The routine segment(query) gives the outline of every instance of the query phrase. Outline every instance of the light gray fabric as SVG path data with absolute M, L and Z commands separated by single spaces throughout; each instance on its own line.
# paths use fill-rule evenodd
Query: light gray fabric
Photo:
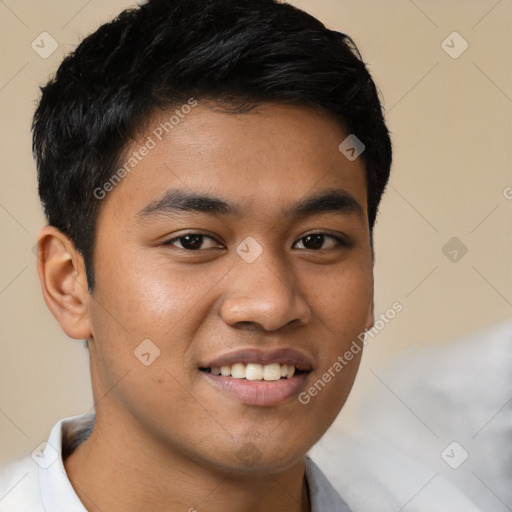
M 482 512 L 494 509 L 484 509 L 479 507 L 461 490 L 440 473 L 412 458 L 367 431 L 358 433 L 351 431 L 338 431 L 330 431 L 309 453 L 321 469 L 334 487 L 354 512 Z
M 374 369 L 382 381 L 374 376 L 366 396 L 360 400 L 365 403 L 358 421 L 359 428 L 352 426 L 351 431 L 362 429 L 369 430 L 404 456 L 408 457 L 443 476 L 482 509 L 497 512 L 511 512 L 512 503 L 512 318 L 450 340 L 437 341 L 394 358 L 391 364 L 381 369 Z
M 368 373 L 366 390 L 357 395 L 357 408 L 348 422 L 342 417 L 309 453 L 354 512 L 426 512 L 480 511 L 511 512 L 512 505 L 512 319 L 507 320 L 454 339 L 414 348 L 407 354 L 397 354 L 388 365 L 379 368 L 362 365 L 360 371 Z
M 350 508 L 341 498 L 337 492 L 314 462 L 308 456 L 306 459 L 306 477 L 308 484 L 310 496 L 311 512 L 351 512 Z

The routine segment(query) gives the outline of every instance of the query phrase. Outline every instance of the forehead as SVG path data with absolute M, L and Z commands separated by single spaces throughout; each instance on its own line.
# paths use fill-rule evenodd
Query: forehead
M 292 203 L 308 195 L 316 195 L 323 189 L 337 189 L 354 197 L 366 214 L 366 183 L 364 165 L 361 158 L 351 161 L 340 152 L 339 146 L 348 134 L 341 124 L 327 114 L 310 108 L 266 103 L 244 114 L 228 114 L 199 103 L 192 108 L 160 111 L 151 117 L 144 130 L 126 150 L 121 159 L 122 176 L 107 194 L 104 209 L 122 211 L 126 218 L 132 218 L 143 208 L 158 200 L 169 189 L 179 189 L 185 192 L 225 198 L 242 207 L 241 211 L 248 213 L 255 208 L 260 212 L 280 214 L 287 203 Z

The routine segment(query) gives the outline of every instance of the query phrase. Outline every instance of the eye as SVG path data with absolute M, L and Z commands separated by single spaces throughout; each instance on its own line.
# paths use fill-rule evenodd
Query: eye
M 163 245 L 171 245 L 183 249 L 188 250 L 195 251 L 212 248 L 219 247 L 219 243 L 211 237 L 206 235 L 198 234 L 186 234 L 169 240 L 163 243 Z
M 294 245 L 295 248 L 312 250 L 316 250 L 329 249 L 338 246 L 346 246 L 347 244 L 345 241 L 338 237 L 321 233 L 317 233 L 315 234 L 311 234 L 301 237 Z

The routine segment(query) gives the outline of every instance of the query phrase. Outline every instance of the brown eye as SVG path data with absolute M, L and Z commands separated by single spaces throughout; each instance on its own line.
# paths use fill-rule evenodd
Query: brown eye
M 345 245 L 343 241 L 335 236 L 323 234 L 319 233 L 320 234 L 313 234 L 307 235 L 301 238 L 296 244 L 300 244 L 303 246 L 301 248 L 312 250 L 316 250 L 327 249 L 334 247 L 338 245 Z
M 164 243 L 164 245 L 172 245 L 185 250 L 197 251 L 202 249 L 206 249 L 214 247 L 218 247 L 219 244 L 212 238 L 208 236 L 199 234 L 188 234 L 178 237 L 174 238 Z
M 323 245 L 324 241 L 324 236 L 322 235 L 315 234 L 313 235 L 309 235 L 303 238 L 303 246 L 309 249 L 321 249 Z

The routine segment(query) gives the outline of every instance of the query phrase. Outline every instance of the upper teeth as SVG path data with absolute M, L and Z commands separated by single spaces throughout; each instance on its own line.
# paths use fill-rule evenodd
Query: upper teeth
M 243 364 L 245 363 L 236 363 L 230 366 L 212 367 L 210 370 L 212 374 L 225 376 L 229 376 L 240 379 L 244 378 L 248 380 L 259 380 L 272 381 L 279 380 L 281 377 L 286 378 L 292 378 L 295 372 L 295 367 L 292 365 L 281 364 L 275 363 L 264 365 L 253 363 Z

